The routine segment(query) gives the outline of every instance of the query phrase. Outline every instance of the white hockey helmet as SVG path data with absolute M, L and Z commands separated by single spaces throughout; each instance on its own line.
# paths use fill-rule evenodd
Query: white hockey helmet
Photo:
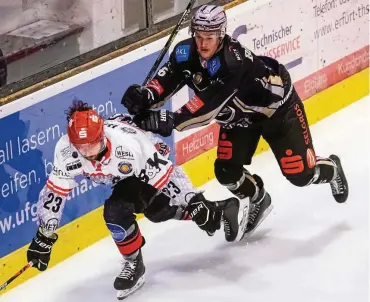
M 223 7 L 215 5 L 202 5 L 195 13 L 191 19 L 191 23 L 189 29 L 189 31 L 193 36 L 195 31 L 206 31 L 219 32 L 219 36 L 222 40 L 226 34 L 227 24 L 227 19 L 225 11 Z

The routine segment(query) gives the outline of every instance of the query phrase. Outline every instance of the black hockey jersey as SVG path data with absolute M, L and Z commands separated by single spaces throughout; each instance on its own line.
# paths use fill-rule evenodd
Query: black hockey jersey
M 226 35 L 220 49 L 207 61 L 201 59 L 197 51 L 196 43 L 192 38 L 182 41 L 176 45 L 168 60 L 159 70 L 156 75 L 147 85 L 155 96 L 155 105 L 151 108 L 158 108 L 168 99 L 186 84 L 194 91 L 194 97 L 175 113 L 175 128 L 179 131 L 190 129 L 208 124 L 214 119 L 224 128 L 247 127 L 252 124 L 271 117 L 282 105 L 288 101 L 293 89 L 289 74 L 285 67 L 272 58 L 257 56 L 248 49 L 244 47 L 236 40 Z

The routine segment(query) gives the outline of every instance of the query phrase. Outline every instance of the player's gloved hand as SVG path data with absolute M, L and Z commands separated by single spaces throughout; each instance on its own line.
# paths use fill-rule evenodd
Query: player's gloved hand
M 149 109 L 154 102 L 154 95 L 152 91 L 148 88 L 144 87 L 135 84 L 128 87 L 126 91 L 121 100 L 121 104 L 126 107 L 129 113 L 133 115 L 138 113 L 144 110 Z
M 149 131 L 160 135 L 164 137 L 170 136 L 174 127 L 174 114 L 167 110 L 162 109 L 157 111 L 151 111 L 151 110 L 140 113 L 134 117 L 134 123 L 139 127 L 145 131 Z
M 206 231 L 209 236 L 213 236 L 216 231 L 220 229 L 220 225 L 222 213 L 222 210 L 219 209 L 214 202 L 208 201 L 204 197 L 202 193 L 197 194 L 190 200 L 186 209 L 192 219 L 202 230 Z
M 59 237 L 55 232 L 51 237 L 47 237 L 41 233 L 39 228 L 36 235 L 33 239 L 27 251 L 27 260 L 28 262 L 32 260 L 39 260 L 35 266 L 39 271 L 44 271 L 47 269 L 50 258 L 51 250 L 53 245 Z

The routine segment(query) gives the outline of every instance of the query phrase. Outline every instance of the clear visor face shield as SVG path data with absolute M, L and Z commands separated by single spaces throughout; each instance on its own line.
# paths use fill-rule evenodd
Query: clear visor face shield
M 83 144 L 74 144 L 74 146 L 79 152 L 82 156 L 89 160 L 93 159 L 103 151 L 105 147 L 105 143 L 104 138 L 95 142 Z

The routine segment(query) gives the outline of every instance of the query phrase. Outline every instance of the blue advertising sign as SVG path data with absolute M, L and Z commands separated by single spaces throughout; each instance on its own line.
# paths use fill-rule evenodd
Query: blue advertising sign
M 125 112 L 124 107 L 120 104 L 123 93 L 129 85 L 142 82 L 158 54 L 157 52 L 133 62 L 31 106 L 0 119 L 1 138 L 0 143 L 0 258 L 25 245 L 30 242 L 36 231 L 37 211 L 38 196 L 52 170 L 54 147 L 60 137 L 66 133 L 66 120 L 65 111 L 75 98 L 88 102 L 102 117 L 108 117 L 116 113 Z M 82 178 L 77 180 L 78 186 L 72 191 L 68 197 L 61 222 L 61 226 L 66 224 L 102 205 L 111 192 L 110 187 L 100 186 Z M 173 148 L 173 137 L 168 137 L 165 141 Z M 164 106 L 169 109 L 170 101 Z

